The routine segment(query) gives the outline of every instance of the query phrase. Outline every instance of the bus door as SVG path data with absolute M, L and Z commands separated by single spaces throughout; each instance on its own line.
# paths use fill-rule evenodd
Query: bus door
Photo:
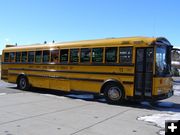
M 150 97 L 152 96 L 153 82 L 153 67 L 154 53 L 154 49 L 152 48 L 137 48 L 136 51 L 136 60 L 135 77 L 135 90 L 134 94 L 135 96 L 144 97 Z

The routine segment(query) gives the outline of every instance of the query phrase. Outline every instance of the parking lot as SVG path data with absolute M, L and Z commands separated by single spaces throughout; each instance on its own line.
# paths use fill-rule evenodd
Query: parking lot
M 69 135 L 118 135 L 122 134 L 131 135 L 145 135 L 164 134 L 163 122 L 167 118 L 163 116 L 174 116 L 176 119 L 180 112 L 180 99 L 178 95 L 179 84 L 177 82 L 175 89 L 177 90 L 176 95 L 168 99 L 162 101 L 155 105 L 152 105 L 146 102 L 136 103 L 126 103 L 123 105 L 108 105 L 103 98 L 95 99 L 90 95 L 78 95 L 49 90 L 43 89 L 39 89 L 35 88 L 30 91 L 23 91 L 16 89 L 16 85 L 7 83 L 0 81 L 0 134 L 3 135 Z M 146 119 L 146 117 L 153 116 L 155 115 L 162 115 L 161 124 Z M 172 117 L 166 117 L 170 119 Z M 154 119 L 155 121 L 159 120 Z

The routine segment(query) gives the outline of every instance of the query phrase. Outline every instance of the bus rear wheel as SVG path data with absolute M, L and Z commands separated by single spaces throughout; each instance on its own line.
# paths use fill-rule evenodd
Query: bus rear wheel
M 124 99 L 124 92 L 123 88 L 118 85 L 119 84 L 113 83 L 111 83 L 107 85 L 104 89 L 104 93 L 106 100 L 109 104 L 119 104 L 123 103 Z
M 24 90 L 29 90 L 30 86 L 28 80 L 25 76 L 20 76 L 17 82 L 17 85 L 19 89 Z

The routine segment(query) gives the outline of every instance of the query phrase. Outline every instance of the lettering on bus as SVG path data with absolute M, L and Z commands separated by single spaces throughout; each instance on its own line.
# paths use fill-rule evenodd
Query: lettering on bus
M 68 66 L 62 66 L 61 69 L 63 70 L 67 70 L 68 68 Z
M 31 65 L 29 66 L 27 67 L 29 68 L 33 68 L 35 67 Z
M 48 69 L 48 66 L 42 66 L 42 69 Z
M 119 72 L 123 73 L 121 72 L 123 72 L 123 68 L 119 68 Z

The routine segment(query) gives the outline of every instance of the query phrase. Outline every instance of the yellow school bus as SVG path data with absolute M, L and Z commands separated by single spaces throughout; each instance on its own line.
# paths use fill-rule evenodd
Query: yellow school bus
M 157 38 L 143 37 L 129 37 L 127 38 L 111 38 L 95 40 L 91 40 L 71 42 L 59 43 L 41 44 L 25 46 L 12 46 L 10 45 L 3 50 L 2 55 L 2 66 L 1 79 L 10 83 L 16 83 L 18 88 L 23 90 L 27 90 L 31 87 L 36 87 L 59 90 L 68 92 L 72 91 L 85 92 L 104 95 L 108 103 L 116 104 L 121 103 L 125 100 L 147 100 L 154 101 L 167 98 L 173 95 L 171 73 L 170 75 L 171 63 L 171 52 L 172 46 L 166 38 L 161 37 Z

